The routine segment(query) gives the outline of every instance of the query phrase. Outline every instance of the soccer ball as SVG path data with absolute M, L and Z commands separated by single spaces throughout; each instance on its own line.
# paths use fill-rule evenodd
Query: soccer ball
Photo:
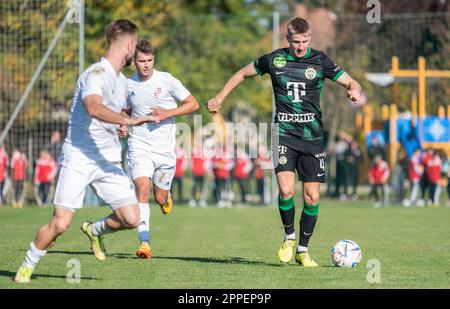
M 356 267 L 360 262 L 362 255 L 360 247 L 352 240 L 341 240 L 333 247 L 331 251 L 333 264 L 338 267 Z

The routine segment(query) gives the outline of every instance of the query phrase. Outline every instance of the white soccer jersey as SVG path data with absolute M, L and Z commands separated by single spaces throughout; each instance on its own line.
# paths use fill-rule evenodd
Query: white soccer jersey
M 151 113 L 151 109 L 157 106 L 166 109 L 172 109 L 177 107 L 177 101 L 183 101 L 191 94 L 182 84 L 179 80 L 175 78 L 169 73 L 154 70 L 151 78 L 145 81 L 139 80 L 137 74 L 131 77 L 128 81 L 127 93 L 128 104 L 127 108 L 132 108 L 132 117 L 139 117 Z M 159 153 L 173 153 L 175 148 L 176 139 L 175 141 L 176 128 L 174 118 L 172 117 L 157 124 L 151 122 L 142 124 L 134 127 L 130 135 L 129 146 L 131 152 L 142 150 L 143 151 L 151 151 Z
M 126 106 L 126 96 L 127 78 L 121 73 L 117 74 L 111 63 L 104 57 L 100 61 L 92 65 L 80 75 L 78 79 L 72 105 L 67 134 L 63 148 L 61 159 L 65 160 L 73 157 L 78 158 L 87 158 L 95 161 L 104 160 L 112 162 L 117 162 L 121 161 L 121 146 L 117 132 L 118 125 L 103 122 L 97 119 L 90 117 L 82 100 L 88 95 L 95 94 L 102 97 L 102 103 L 112 111 L 120 113 Z

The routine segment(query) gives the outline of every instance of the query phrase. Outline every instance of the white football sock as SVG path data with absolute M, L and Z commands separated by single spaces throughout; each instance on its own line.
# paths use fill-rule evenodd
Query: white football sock
M 27 254 L 23 263 L 22 266 L 25 267 L 29 268 L 34 269 L 37 264 L 41 258 L 42 257 L 47 253 L 47 251 L 41 250 L 39 249 L 35 246 L 33 240 L 30 244 L 30 248 L 27 252 Z
M 295 240 L 295 232 L 291 234 L 286 234 L 285 236 L 285 240 L 291 239 L 289 240 Z
M 308 252 L 308 248 L 300 245 L 298 245 L 297 252 Z
M 138 226 L 138 231 L 139 241 L 144 241 L 149 243 L 150 241 L 149 225 L 150 221 L 150 208 L 148 203 L 139 203 L 140 215 L 140 222 Z
M 109 226 L 107 226 L 106 221 L 108 217 L 105 217 L 94 223 L 90 225 L 90 227 L 91 231 L 94 236 L 98 236 L 106 234 L 113 232 Z

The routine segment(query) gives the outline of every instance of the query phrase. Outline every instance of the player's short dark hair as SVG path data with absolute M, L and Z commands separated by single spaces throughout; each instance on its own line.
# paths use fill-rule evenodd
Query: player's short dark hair
M 130 34 L 132 35 L 137 33 L 139 29 L 138 28 L 135 24 L 130 21 L 126 19 L 119 19 L 112 22 L 107 26 L 106 31 L 106 37 L 108 45 L 109 45 L 120 37 L 121 35 L 126 34 Z
M 152 45 L 150 41 L 146 40 L 139 40 L 136 46 L 135 53 L 135 57 L 139 51 L 140 52 L 144 54 L 154 54 L 154 50 Z
M 288 35 L 298 34 L 302 34 L 306 33 L 310 30 L 310 26 L 308 22 L 304 19 L 299 17 L 296 17 L 290 21 L 287 27 L 288 31 Z

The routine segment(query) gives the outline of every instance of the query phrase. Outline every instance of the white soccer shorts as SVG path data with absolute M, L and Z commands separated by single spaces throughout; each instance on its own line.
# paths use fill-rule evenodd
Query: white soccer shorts
M 141 150 L 137 151 L 130 151 L 128 154 L 128 162 L 131 178 L 134 180 L 141 177 L 149 177 L 156 186 L 164 190 L 170 190 L 173 178 L 175 173 L 176 161 L 175 155 L 171 153 L 161 154 L 150 151 L 146 152 Z
M 100 163 L 92 161 L 85 161 L 81 162 L 76 160 L 62 163 L 54 199 L 54 204 L 56 208 L 66 208 L 74 211 L 78 209 L 82 208 L 85 192 L 88 185 L 91 185 L 99 197 L 107 203 L 114 210 L 128 205 L 137 204 L 137 199 L 135 194 L 133 185 L 129 178 L 123 170 L 120 162 L 104 162 Z

